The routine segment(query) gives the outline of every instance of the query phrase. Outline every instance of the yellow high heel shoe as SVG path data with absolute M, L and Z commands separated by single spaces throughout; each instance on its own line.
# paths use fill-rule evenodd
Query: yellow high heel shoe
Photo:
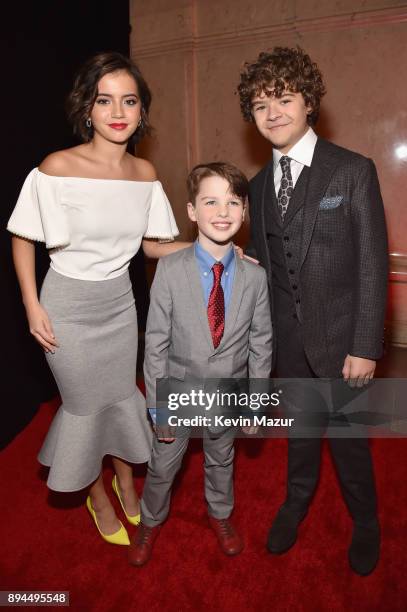
M 86 505 L 91 515 L 100 534 L 105 541 L 112 544 L 123 545 L 130 545 L 128 534 L 120 520 L 120 526 L 119 530 L 114 533 L 109 535 L 103 534 L 99 527 L 96 517 L 95 511 L 92 506 L 90 496 L 88 496 L 86 501 Z
M 136 526 L 140 524 L 141 518 L 141 514 L 134 515 L 132 516 L 127 514 L 120 496 L 117 484 L 116 475 L 115 475 L 112 481 L 112 487 L 119 501 L 123 511 L 129 523 Z

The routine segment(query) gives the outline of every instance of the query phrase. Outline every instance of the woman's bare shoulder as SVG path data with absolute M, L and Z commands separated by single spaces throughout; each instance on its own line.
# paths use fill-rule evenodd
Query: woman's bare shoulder
M 42 173 L 54 176 L 69 176 L 74 175 L 78 158 L 80 154 L 79 150 L 82 145 L 57 151 L 50 154 L 42 161 L 38 168 Z
M 144 159 L 135 157 L 132 162 L 135 180 L 144 181 L 153 181 L 157 180 L 157 174 L 155 168 L 152 163 Z

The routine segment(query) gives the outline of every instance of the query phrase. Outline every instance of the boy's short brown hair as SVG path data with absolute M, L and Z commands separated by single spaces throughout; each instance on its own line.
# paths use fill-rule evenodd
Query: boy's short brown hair
M 253 121 L 252 110 L 252 99 L 263 92 L 271 96 L 270 87 L 275 97 L 280 97 L 286 89 L 295 93 L 301 93 L 307 106 L 311 106 L 312 110 L 308 117 L 308 123 L 314 125 L 318 118 L 321 98 L 326 92 L 321 73 L 316 63 L 312 62 L 310 57 L 299 46 L 295 48 L 281 47 L 275 47 L 271 53 L 267 52 L 260 53 L 256 61 L 251 63 L 246 63 L 240 77 L 240 82 L 238 86 L 238 91 L 240 99 L 240 105 L 243 116 L 246 121 Z
M 233 194 L 241 199 L 244 203 L 248 195 L 249 185 L 247 177 L 235 166 L 226 162 L 213 162 L 196 165 L 191 171 L 187 179 L 187 185 L 189 201 L 194 205 L 202 180 L 211 176 L 219 176 L 225 179 L 230 184 L 230 190 Z

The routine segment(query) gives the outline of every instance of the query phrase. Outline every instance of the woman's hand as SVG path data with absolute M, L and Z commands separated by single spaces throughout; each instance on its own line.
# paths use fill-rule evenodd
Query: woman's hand
M 55 348 L 59 346 L 55 338 L 50 320 L 47 313 L 40 303 L 27 308 L 27 316 L 30 332 L 46 353 L 50 352 L 55 354 Z
M 27 316 L 30 332 L 45 351 L 55 353 L 54 349 L 59 346 L 56 341 L 50 321 L 46 312 L 39 302 L 37 292 L 35 272 L 35 249 L 33 241 L 15 236 L 12 237 L 12 248 L 13 258 Z

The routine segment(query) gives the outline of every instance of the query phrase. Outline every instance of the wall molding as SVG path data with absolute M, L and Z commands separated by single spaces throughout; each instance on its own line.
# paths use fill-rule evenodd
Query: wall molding
M 390 282 L 398 282 L 407 284 L 407 254 L 397 253 L 389 253 L 389 278 Z
M 389 284 L 393 287 L 392 291 L 399 295 L 407 295 L 407 254 L 394 252 L 389 254 Z M 407 348 L 407 312 L 399 312 L 396 315 L 397 318 L 393 318 L 395 313 L 391 319 L 386 321 L 386 337 L 389 343 L 397 347 Z
M 327 32 L 339 30 L 348 30 L 359 28 L 385 26 L 395 24 L 407 23 L 407 4 L 403 7 L 391 7 L 378 10 L 355 12 L 339 15 L 335 15 L 311 19 L 290 20 L 282 24 L 272 24 L 242 28 L 204 35 L 193 35 L 151 42 L 136 43 L 132 48 L 132 56 L 138 59 L 172 53 L 200 51 L 207 49 L 234 47 L 254 43 L 259 44 L 265 42 L 270 43 L 273 39 L 291 35 L 301 35 L 311 32 Z M 273 44 L 267 44 L 268 48 Z

